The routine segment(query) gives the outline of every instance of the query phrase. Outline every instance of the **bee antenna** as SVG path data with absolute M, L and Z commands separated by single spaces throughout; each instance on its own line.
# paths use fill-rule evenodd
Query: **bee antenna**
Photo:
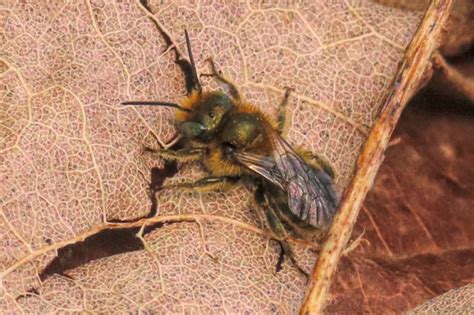
M 165 102 L 145 101 L 129 101 L 127 102 L 122 102 L 121 105 L 125 105 L 144 106 L 157 106 L 172 107 L 182 111 L 189 112 L 191 112 L 191 110 L 187 108 L 181 106 L 176 103 L 169 102 Z
M 185 34 L 186 46 L 188 53 L 189 59 L 191 66 L 191 71 L 193 78 L 195 82 L 196 87 L 199 93 L 203 90 L 202 89 L 197 72 L 193 56 L 192 52 L 191 47 L 189 36 L 187 31 L 185 28 L 184 32 Z

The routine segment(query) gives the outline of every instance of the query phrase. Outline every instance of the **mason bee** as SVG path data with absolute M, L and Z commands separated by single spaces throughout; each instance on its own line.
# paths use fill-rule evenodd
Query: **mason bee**
M 226 91 L 203 91 L 199 80 L 190 46 L 189 35 L 185 30 L 185 38 L 189 57 L 188 66 L 192 83 L 187 95 L 179 104 L 175 103 L 156 101 L 147 102 L 138 101 L 124 102 L 123 105 L 149 105 L 173 107 L 177 109 L 176 117 L 180 133 L 184 142 L 183 148 L 176 150 L 158 150 L 153 153 L 164 159 L 185 163 L 199 161 L 210 175 L 195 182 L 178 184 L 167 187 L 177 189 L 190 189 L 203 192 L 223 189 L 241 182 L 253 190 L 257 206 L 264 214 L 283 251 L 302 272 L 295 260 L 290 245 L 285 241 L 287 234 L 284 222 L 301 238 L 309 234 L 321 236 L 326 232 L 334 216 L 338 203 L 338 198 L 333 183 L 334 172 L 322 158 L 307 151 L 292 148 L 281 135 L 285 121 L 285 108 L 291 90 L 287 89 L 279 108 L 278 118 L 274 120 L 251 104 L 243 99 L 235 85 L 219 73 L 210 58 L 211 73 L 202 75 L 211 76 L 224 86 Z

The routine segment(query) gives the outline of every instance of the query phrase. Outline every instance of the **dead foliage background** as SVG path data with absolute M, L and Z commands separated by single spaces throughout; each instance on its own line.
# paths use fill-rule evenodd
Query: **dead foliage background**
M 423 11 L 402 10 L 368 2 L 326 4 L 322 1 L 305 8 L 296 4 L 278 5 L 165 4 L 149 2 L 150 13 L 140 2 L 85 1 L 76 3 L 58 2 L 4 3 L 0 4 L 0 212 L 0 309 L 10 312 L 84 311 L 103 312 L 133 311 L 156 312 L 264 312 L 297 313 L 307 290 L 303 278 L 287 263 L 279 274 L 273 273 L 279 250 L 253 212 L 250 194 L 242 188 L 206 195 L 172 192 L 159 195 L 156 215 L 149 217 L 153 206 L 148 196 L 149 183 L 172 182 L 201 176 L 199 167 L 173 169 L 143 155 L 142 146 L 166 146 L 174 141 L 173 113 L 167 109 L 123 108 L 118 103 L 132 99 L 178 100 L 184 92 L 183 77 L 150 17 L 159 22 L 183 51 L 182 27 L 190 31 L 200 72 L 206 71 L 204 59 L 212 55 L 224 72 L 240 86 L 245 96 L 272 115 L 286 85 L 297 89 L 289 106 L 291 120 L 287 136 L 292 144 L 302 144 L 322 154 L 334 164 L 338 173 L 338 187 L 341 193 L 350 181 L 359 150 L 376 118 L 404 52 L 423 16 Z M 474 148 L 469 136 L 473 134 L 473 85 L 472 38 L 467 38 L 472 4 L 458 0 L 443 46 L 434 56 L 434 79 L 411 103 L 402 116 L 373 187 L 363 206 L 353 234 L 357 236 L 365 230 L 362 244 L 342 259 L 330 290 L 326 312 L 402 312 L 451 289 L 472 283 L 473 253 L 473 174 Z M 310 271 L 317 257 L 314 247 L 302 242 L 295 243 L 301 263 Z

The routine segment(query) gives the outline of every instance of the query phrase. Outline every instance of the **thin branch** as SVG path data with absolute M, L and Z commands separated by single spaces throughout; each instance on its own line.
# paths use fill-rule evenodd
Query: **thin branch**
M 361 151 L 354 176 L 342 199 L 340 207 L 332 225 L 313 272 L 310 284 L 303 304 L 300 310 L 300 314 L 317 314 L 322 313 L 326 303 L 328 293 L 341 255 L 351 234 L 363 201 L 375 178 L 378 169 L 381 164 L 392 133 L 404 107 L 417 90 L 426 70 L 431 67 L 431 56 L 439 43 L 439 37 L 447 20 L 452 4 L 451 0 L 436 0 L 431 3 L 415 35 L 407 49 L 402 63 L 394 81 L 393 85 L 386 98 L 380 114 L 369 135 Z

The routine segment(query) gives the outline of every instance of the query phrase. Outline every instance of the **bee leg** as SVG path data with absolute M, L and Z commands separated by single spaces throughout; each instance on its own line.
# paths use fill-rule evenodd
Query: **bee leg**
M 294 253 L 290 245 L 286 240 L 287 234 L 286 236 L 286 231 L 282 223 L 278 217 L 272 209 L 268 209 L 265 211 L 268 222 L 280 245 L 282 253 L 282 257 L 279 260 L 276 266 L 276 270 L 277 272 L 282 269 L 281 265 L 283 261 L 284 256 L 287 256 L 293 264 L 298 270 L 298 271 L 304 275 L 307 281 L 309 280 L 309 274 L 301 268 L 296 260 Z
M 211 176 L 200 179 L 194 182 L 187 182 L 170 185 L 163 186 L 158 190 L 167 190 L 172 189 L 188 191 L 205 192 L 215 191 L 220 190 L 226 190 L 230 188 L 236 184 L 240 179 L 240 177 L 224 176 L 215 177 Z
M 146 147 L 144 151 L 153 155 L 154 156 L 167 160 L 171 160 L 185 163 L 188 162 L 192 162 L 196 161 L 201 160 L 206 150 L 205 148 L 195 148 L 189 149 L 171 150 L 163 149 L 157 150 Z
M 222 75 L 221 71 L 217 70 L 217 69 L 213 60 L 210 56 L 209 58 L 205 60 L 208 61 L 211 67 L 211 72 L 210 74 L 204 73 L 200 75 L 203 76 L 213 77 L 218 81 L 223 84 L 226 85 L 228 92 L 235 100 L 239 100 L 241 99 L 240 94 L 236 86 L 227 79 Z
M 278 107 L 277 120 L 277 130 L 279 134 L 282 134 L 284 130 L 286 121 L 286 107 L 288 100 L 290 94 L 294 89 L 287 87 L 286 86 L 284 96 Z
M 257 188 L 255 195 L 255 199 L 258 205 L 264 210 L 267 220 L 274 235 L 276 239 L 279 243 L 282 251 L 282 255 L 279 259 L 276 266 L 276 272 L 278 272 L 282 269 L 281 265 L 283 261 L 283 257 L 286 255 L 297 269 L 301 273 L 305 276 L 307 281 L 309 280 L 309 275 L 298 264 L 295 258 L 295 256 L 291 247 L 286 241 L 287 233 L 285 228 L 283 224 L 274 211 L 264 193 L 261 188 Z

